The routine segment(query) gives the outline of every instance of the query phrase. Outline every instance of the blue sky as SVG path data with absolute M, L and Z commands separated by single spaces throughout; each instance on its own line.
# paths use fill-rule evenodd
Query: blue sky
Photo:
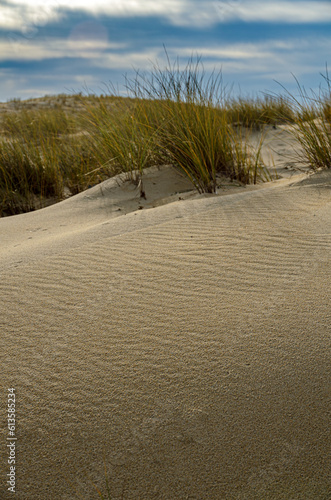
M 124 92 L 124 74 L 133 75 L 133 69 L 149 70 L 155 61 L 162 67 L 165 63 L 164 45 L 172 62 L 176 59 L 184 66 L 192 54 L 201 56 L 206 71 L 222 70 L 224 83 L 233 86 L 233 92 L 251 96 L 263 91 L 282 92 L 275 79 L 291 91 L 295 90 L 294 74 L 304 87 L 316 90 L 324 81 L 320 74 L 325 72 L 325 64 L 330 64 L 331 32 L 331 1 L 204 0 L 107 0 L 70 0 L 70 7 L 62 0 L 0 0 L 0 102 L 14 97 L 25 98 L 84 90 L 85 86 L 96 92 L 105 91 L 105 84 L 111 82 Z

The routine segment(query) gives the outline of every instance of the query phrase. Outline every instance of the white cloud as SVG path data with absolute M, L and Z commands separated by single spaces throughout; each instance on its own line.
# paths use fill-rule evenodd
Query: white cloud
M 273 1 L 268 2 L 257 0 L 254 1 L 238 2 L 236 8 L 229 12 L 229 18 L 233 19 L 238 18 L 247 22 L 257 21 L 264 22 L 278 22 L 299 24 L 302 23 L 318 23 L 331 21 L 331 5 L 329 1 L 287 1 L 281 0 L 277 2 Z M 222 0 L 218 2 L 222 5 Z
M 104 58 L 104 50 L 120 50 L 127 46 L 122 43 L 112 43 L 101 40 L 86 40 L 84 41 L 72 39 L 52 39 L 40 41 L 36 40 L 29 40 L 23 37 L 14 38 L 0 41 L 0 60 L 38 61 L 46 59 L 58 59 L 66 57 L 89 59 L 100 59 Z
M 8 5 L 1 8 L 0 17 L 0 27 L 19 30 L 24 30 L 28 26 L 41 26 L 50 21 L 58 20 L 67 13 L 78 9 L 83 10 L 92 15 L 106 15 L 119 17 L 144 16 L 158 16 L 167 19 L 171 24 L 179 26 L 205 27 L 218 23 L 239 20 L 254 22 L 311 23 L 331 22 L 331 1 L 295 1 L 281 0 L 277 1 L 253 0 L 206 0 L 202 3 L 195 0 L 164 0 L 160 2 L 153 0 L 93 0 L 73 0 L 69 3 L 63 0 L 8 0 Z
M 51 21 L 58 21 L 63 18 L 63 14 L 59 9 L 59 5 L 55 0 L 51 2 L 36 2 L 31 2 L 27 0 L 8 0 L 6 5 L 1 7 L 0 14 L 0 28 L 19 31 L 23 33 L 34 28 L 40 27 Z
M 159 49 L 153 49 L 149 48 L 145 50 L 138 52 L 134 51 L 130 51 L 124 54 L 120 54 L 112 53 L 105 54 L 103 58 L 92 62 L 94 67 L 115 69 L 119 69 L 124 71 L 133 70 L 131 69 L 140 70 L 145 70 L 152 69 L 152 65 L 156 60 L 160 54 Z
M 1 28 L 10 29 L 15 29 L 20 26 L 21 22 L 18 22 L 17 17 L 15 10 L 11 7 L 7 6 L 2 6 L 0 12 L 0 26 Z

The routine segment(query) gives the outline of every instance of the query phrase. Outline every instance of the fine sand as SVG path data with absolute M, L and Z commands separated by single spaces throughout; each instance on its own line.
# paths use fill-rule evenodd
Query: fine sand
M 217 195 L 197 195 L 183 177 L 170 166 L 149 169 L 143 182 L 147 200 L 139 199 L 139 191 L 130 182 L 118 183 L 113 179 L 65 201 L 42 210 L 0 220 L 1 365 L 2 411 L 0 470 L 1 474 L 0 498 L 21 500 L 94 499 L 99 498 L 91 482 L 106 493 L 104 463 L 107 467 L 111 499 L 330 499 L 328 409 L 329 410 L 331 297 L 331 170 L 311 175 L 295 172 L 283 155 L 288 147 L 285 128 L 271 132 L 263 154 L 273 160 L 283 178 L 268 184 L 246 187 L 224 183 Z M 17 430 L 16 495 L 7 492 L 8 457 L 6 420 L 7 388 L 16 388 Z

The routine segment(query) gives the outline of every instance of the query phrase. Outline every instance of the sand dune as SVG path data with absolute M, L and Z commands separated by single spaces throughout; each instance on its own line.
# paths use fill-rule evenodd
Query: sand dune
M 3 405 L 8 386 L 17 388 L 17 500 L 87 499 L 98 498 L 89 478 L 105 492 L 103 456 L 109 472 L 111 498 L 150 499 L 330 499 L 328 459 L 328 383 L 330 379 L 330 324 L 331 172 L 296 176 L 253 188 L 229 188 L 219 195 L 198 196 L 191 191 L 190 184 L 171 168 L 152 169 L 146 177 L 147 200 L 142 200 L 131 185 L 109 181 L 69 200 L 40 211 L 0 220 L 1 360 Z M 7 473 L 6 450 L 1 446 L 1 478 Z M 12 498 L 2 483 L 1 499 Z M 2 425 L 2 443 L 6 442 L 6 429 Z

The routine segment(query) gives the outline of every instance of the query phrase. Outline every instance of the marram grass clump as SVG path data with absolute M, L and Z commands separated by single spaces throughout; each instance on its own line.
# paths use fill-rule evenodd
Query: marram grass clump
M 150 125 L 143 118 L 145 111 L 144 103 L 137 99 L 120 99 L 110 107 L 103 97 L 98 98 L 93 95 L 93 101 L 85 100 L 84 111 L 81 118 L 83 126 L 88 132 L 88 140 L 94 148 L 96 157 L 100 165 L 106 165 L 113 175 L 126 172 L 132 180 L 137 181 L 137 176 L 141 177 L 144 168 L 160 163 L 161 158 L 156 149 L 156 143 L 153 138 L 155 134 Z
M 256 182 L 261 179 L 262 163 L 259 150 L 255 152 L 251 149 L 248 153 L 248 146 L 236 133 L 229 117 L 227 104 L 221 73 L 213 74 L 207 78 L 200 60 L 190 59 L 184 70 L 180 70 L 178 62 L 173 65 L 168 61 L 168 66 L 164 69 L 154 66 L 152 71 L 146 75 L 138 72 L 133 80 L 127 82 L 128 91 L 142 103 L 140 111 L 135 117 L 138 123 L 144 125 L 145 137 L 148 138 L 151 150 L 157 151 L 167 161 L 181 169 L 200 193 L 212 193 L 216 191 L 218 174 L 247 182 Z
M 325 169 L 331 168 L 331 82 L 327 72 L 324 79 L 327 84 L 327 89 L 321 90 L 317 96 L 314 92 L 308 93 L 297 81 L 298 91 L 298 97 L 288 93 L 288 97 L 295 112 L 295 119 L 291 128 L 291 132 L 302 148 L 298 155 L 298 159 L 313 170 Z
M 106 168 L 100 165 L 89 142 L 83 138 L 73 139 L 69 137 L 60 141 L 53 138 L 43 137 L 38 144 L 20 139 L 0 141 L 0 216 L 13 215 L 33 210 L 61 200 L 68 196 L 76 194 L 81 191 L 108 178 L 110 174 Z

